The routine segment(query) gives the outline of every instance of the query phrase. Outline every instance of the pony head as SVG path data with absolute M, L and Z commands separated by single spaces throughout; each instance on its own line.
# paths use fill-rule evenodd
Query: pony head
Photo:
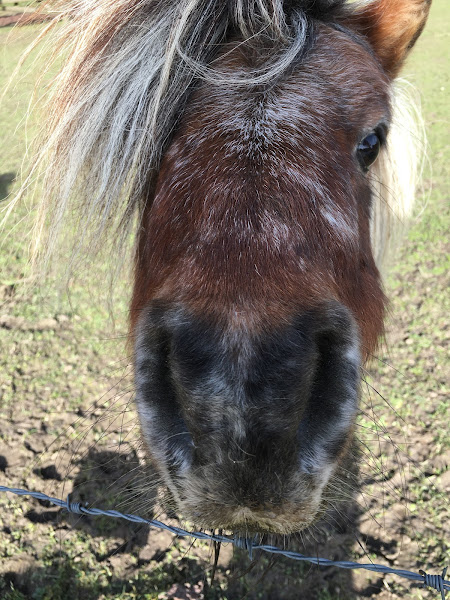
M 377 0 L 370 2 L 279 0 L 194 0 L 159 2 L 104 0 L 94 3 L 79 0 L 67 27 L 74 42 L 57 91 L 43 154 L 51 157 L 45 181 L 50 199 L 58 191 L 59 216 L 72 196 L 80 200 L 82 215 L 97 216 L 100 229 L 118 217 L 114 207 L 123 206 L 121 223 L 130 223 L 137 209 L 137 238 L 130 329 L 135 351 L 136 398 L 143 436 L 150 457 L 181 514 L 201 527 L 285 533 L 296 532 L 315 522 L 351 471 L 353 434 L 358 406 L 361 364 L 373 353 L 383 329 L 385 300 L 376 259 L 385 249 L 391 222 L 411 206 L 411 194 L 398 184 L 396 197 L 382 192 L 396 181 L 391 133 L 395 125 L 394 79 L 426 21 L 430 0 Z M 405 147 L 411 140 L 405 127 Z M 407 174 L 416 168 L 411 160 Z

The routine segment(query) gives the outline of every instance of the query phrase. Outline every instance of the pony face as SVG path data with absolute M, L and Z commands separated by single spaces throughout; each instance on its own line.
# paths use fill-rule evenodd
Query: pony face
M 372 352 L 382 329 L 384 301 L 379 275 L 372 256 L 370 238 L 371 189 L 366 170 L 384 141 L 390 122 L 389 80 L 366 44 L 355 35 L 321 25 L 313 47 L 288 75 L 272 84 L 248 90 L 203 84 L 194 94 L 163 161 L 152 205 L 144 217 L 134 295 L 137 402 L 144 436 L 151 454 L 183 515 L 202 526 L 266 530 L 288 533 L 309 525 L 322 510 L 324 491 L 348 452 L 358 405 L 360 360 Z M 251 55 L 237 46 L 217 61 L 222 72 L 232 75 L 253 67 Z
M 338 488 L 345 492 L 358 402 L 360 365 L 374 350 L 382 332 L 385 301 L 372 247 L 382 256 L 390 236 L 391 214 L 402 215 L 401 204 L 388 190 L 407 190 L 410 207 L 415 186 L 394 176 L 390 98 L 393 80 L 426 21 L 431 0 L 375 0 L 361 3 L 342 0 L 207 0 L 151 2 L 144 0 L 83 0 L 76 12 L 64 3 L 65 25 L 57 28 L 54 58 L 68 57 L 50 96 L 45 131 L 23 191 L 42 173 L 42 205 L 36 227 L 36 252 L 47 258 L 65 215 L 77 214 L 80 223 L 73 258 L 85 243 L 92 252 L 109 224 L 119 235 L 114 245 L 122 252 L 132 225 L 138 223 L 130 335 L 134 343 L 137 404 L 144 438 L 150 457 L 181 514 L 201 526 L 286 533 L 301 530 L 320 516 Z M 412 132 L 402 146 L 395 153 L 411 158 Z M 378 152 L 384 156 L 384 169 L 376 167 Z M 47 243 L 41 243 L 50 219 Z

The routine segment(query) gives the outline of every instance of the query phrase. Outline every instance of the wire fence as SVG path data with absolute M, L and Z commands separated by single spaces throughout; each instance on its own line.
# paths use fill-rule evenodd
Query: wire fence
M 82 515 L 103 516 L 122 519 L 136 523 L 140 523 L 168 531 L 180 537 L 190 537 L 201 540 L 208 540 L 221 543 L 230 543 L 246 550 L 252 560 L 254 550 L 258 550 L 273 554 L 281 555 L 294 560 L 306 562 L 322 567 L 333 566 L 345 569 L 360 569 L 385 574 L 391 574 L 415 582 L 422 583 L 425 588 L 429 588 L 440 592 L 442 600 L 446 599 L 446 591 L 450 591 L 450 581 L 445 579 L 447 568 L 443 571 L 442 575 L 430 575 L 422 570 L 417 573 L 401 569 L 395 569 L 387 566 L 370 563 L 362 564 L 349 561 L 335 561 L 323 558 L 306 556 L 302 554 L 273 546 L 258 544 L 256 538 L 231 537 L 220 535 L 209 534 L 205 532 L 191 532 L 175 526 L 166 524 L 158 520 L 150 520 L 131 514 L 122 513 L 115 510 L 104 510 L 96 508 L 90 508 L 83 506 L 79 503 L 72 503 L 68 495 L 67 500 L 50 497 L 42 493 L 22 489 L 0 486 L 0 492 L 9 492 L 19 496 L 29 496 L 39 500 L 45 500 L 71 513 Z

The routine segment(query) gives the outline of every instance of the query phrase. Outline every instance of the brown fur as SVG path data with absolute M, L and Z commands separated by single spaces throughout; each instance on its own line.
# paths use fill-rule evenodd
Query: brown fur
M 371 3 L 355 14 L 352 18 L 352 26 L 361 31 L 369 40 L 387 73 L 392 77 L 396 76 L 401 68 L 408 53 L 414 45 L 425 25 L 431 5 L 431 0 L 378 0 Z
M 425 19 L 425 11 L 403 10 L 394 29 L 389 21 L 388 3 L 381 1 L 336 27 L 314 22 L 314 41 L 297 66 L 269 85 L 242 88 L 202 82 L 192 94 L 161 163 L 154 190 L 149 192 L 139 232 L 130 328 L 135 335 L 138 402 L 144 437 L 182 514 L 204 527 L 220 527 L 289 533 L 304 528 L 323 513 L 330 475 L 350 459 L 359 387 L 359 353 L 364 361 L 373 353 L 383 329 L 385 300 L 370 241 L 371 183 L 358 158 L 358 146 L 370 133 L 390 126 L 390 83 Z M 223 76 L 244 77 L 258 66 L 258 53 L 244 44 L 230 43 L 214 65 Z
M 348 160 L 357 141 L 355 128 L 360 120 L 368 130 L 389 113 L 387 83 L 383 74 L 367 54 L 343 35 L 323 27 L 317 41 L 320 57 L 314 61 L 314 74 L 306 64 L 304 75 L 292 77 L 283 88 L 286 95 L 285 113 L 273 127 L 279 128 L 279 136 L 291 141 L 284 147 L 274 147 L 268 164 L 259 166 L 241 161 L 239 146 L 242 142 L 233 130 L 220 126 L 230 114 L 229 104 L 238 103 L 241 91 L 229 93 L 205 86 L 194 95 L 181 125 L 161 166 L 154 201 L 146 209 L 141 230 L 131 317 L 134 326 L 141 310 L 154 298 L 182 301 L 198 313 L 210 312 L 245 323 L 249 329 L 283 323 L 293 311 L 319 304 L 327 299 L 338 299 L 351 309 L 360 327 L 365 351 L 371 353 L 382 330 L 383 294 L 370 248 L 369 207 L 362 202 L 354 204 L 355 214 L 349 217 L 353 238 L 343 242 L 310 206 L 310 196 L 314 191 L 299 193 L 299 182 L 318 181 L 345 217 L 348 212 L 348 183 L 345 177 L 337 177 L 335 164 L 309 165 L 315 147 L 305 148 L 291 109 L 308 78 L 316 79 L 317 97 L 312 89 L 304 107 L 312 122 L 321 123 L 324 145 L 329 143 L 328 135 L 333 138 L 336 153 L 324 158 L 334 161 Z M 326 81 L 333 76 L 327 65 L 333 60 L 337 45 L 340 53 L 340 70 L 332 84 L 338 89 L 355 90 L 342 100 L 352 106 L 346 115 L 334 115 L 325 124 L 321 115 L 333 112 L 334 97 L 326 97 L 320 79 Z M 362 60 L 368 85 L 361 84 L 360 73 L 353 65 Z M 274 179 L 273 172 L 284 162 L 290 170 Z M 374 90 L 384 101 L 369 102 Z M 227 59 L 222 68 L 234 69 L 233 61 Z M 341 163 L 339 173 L 345 173 L 347 166 Z M 340 122 L 343 117 L 349 121 L 344 127 Z M 201 141 L 207 130 L 208 140 Z M 245 179 L 239 174 L 246 168 Z M 307 268 L 299 265 L 300 257 Z M 234 61 L 243 61 L 238 54 Z M 261 196 L 268 189 L 266 199 Z

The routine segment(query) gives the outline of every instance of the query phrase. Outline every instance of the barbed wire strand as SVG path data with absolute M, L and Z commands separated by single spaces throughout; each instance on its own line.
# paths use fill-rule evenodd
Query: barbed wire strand
M 444 579 L 448 568 L 444 569 L 442 575 L 429 575 L 422 569 L 418 573 L 376 564 L 362 564 L 349 561 L 335 561 L 328 559 L 316 557 L 308 557 L 302 554 L 272 546 L 258 544 L 256 538 L 236 537 L 232 538 L 224 535 L 213 535 L 202 532 L 191 532 L 175 526 L 166 524 L 158 520 L 150 520 L 131 514 L 124 513 L 114 510 L 104 510 L 96 508 L 89 508 L 78 503 L 70 502 L 70 494 L 65 501 L 60 499 L 48 496 L 40 492 L 35 492 L 23 489 L 0 486 L 0 492 L 9 492 L 19 496 L 29 496 L 39 500 L 47 501 L 71 513 L 82 515 L 102 516 L 124 519 L 131 522 L 146 524 L 154 528 L 162 529 L 181 537 L 190 537 L 201 540 L 206 540 L 223 543 L 230 543 L 247 551 L 251 560 L 254 551 L 259 550 L 269 553 L 281 555 L 294 560 L 307 562 L 319 566 L 333 566 L 345 569 L 361 569 L 379 573 L 396 575 L 414 582 L 422 583 L 424 587 L 440 592 L 442 600 L 446 598 L 445 592 L 450 590 L 450 581 Z

